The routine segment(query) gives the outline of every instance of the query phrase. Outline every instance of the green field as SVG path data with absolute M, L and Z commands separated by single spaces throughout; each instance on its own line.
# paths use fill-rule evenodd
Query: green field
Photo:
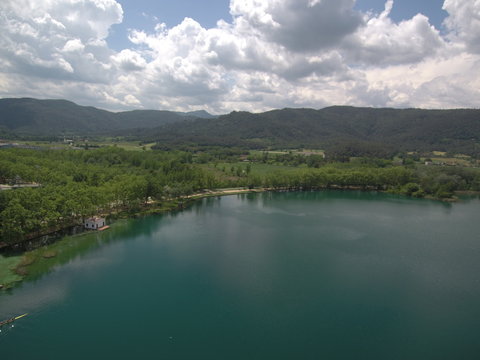
M 133 151 L 140 151 L 151 150 L 152 146 L 156 144 L 154 143 L 142 144 L 138 142 L 133 141 L 129 142 L 125 141 L 120 141 L 122 142 L 103 142 L 93 143 L 95 144 L 102 147 L 111 146 L 115 146 L 126 150 Z
M 237 162 L 224 162 L 204 164 L 200 166 L 208 171 L 212 171 L 216 176 L 221 177 L 237 177 L 238 175 L 237 170 L 240 169 L 240 175 L 246 175 L 248 171 L 248 167 L 250 167 L 249 175 L 256 176 L 265 176 L 265 175 L 281 171 L 284 172 L 290 172 L 294 173 L 300 168 L 304 168 L 304 165 L 297 167 L 283 165 L 269 164 L 248 162 L 242 161 Z
M 144 144 L 140 142 L 136 141 L 125 141 L 108 138 L 103 139 L 89 139 L 88 141 L 80 140 L 75 140 L 73 146 L 67 143 L 62 140 L 54 141 L 12 141 L 15 143 L 22 145 L 31 146 L 54 149 L 62 149 L 83 148 L 87 146 L 91 148 L 104 147 L 112 146 L 120 148 L 131 151 L 141 151 L 150 150 L 156 143 L 150 143 Z

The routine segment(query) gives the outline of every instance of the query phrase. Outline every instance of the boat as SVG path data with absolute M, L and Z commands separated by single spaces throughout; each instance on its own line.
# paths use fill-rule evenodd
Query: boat
M 15 317 L 14 317 L 10 319 L 5 320 L 0 322 L 0 327 L 14 322 L 15 321 L 24 317 L 28 315 L 28 313 L 22 315 Z

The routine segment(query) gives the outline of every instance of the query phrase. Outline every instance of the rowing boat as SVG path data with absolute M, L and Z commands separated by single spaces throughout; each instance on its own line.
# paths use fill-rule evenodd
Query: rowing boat
M 0 322 L 0 326 L 6 325 L 11 323 L 28 315 L 28 313 L 22 315 L 15 317 L 14 317 L 10 319 L 5 320 Z

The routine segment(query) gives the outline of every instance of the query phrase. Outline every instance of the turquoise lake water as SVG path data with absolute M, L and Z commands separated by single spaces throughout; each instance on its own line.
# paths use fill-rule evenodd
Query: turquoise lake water
M 454 204 L 404 198 L 387 194 L 325 191 L 251 194 L 204 199 L 183 212 L 119 222 L 106 232 L 95 235 L 100 246 L 41 277 L 0 295 L 0 320 L 28 312 L 29 316 L 1 329 L 0 338 L 1 359 L 355 359 L 480 359 L 480 200 L 472 199 Z

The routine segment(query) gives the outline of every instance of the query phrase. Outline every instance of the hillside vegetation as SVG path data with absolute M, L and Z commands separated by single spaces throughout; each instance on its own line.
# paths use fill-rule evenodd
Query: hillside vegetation
M 181 122 L 201 117 L 208 118 L 213 116 L 203 111 L 187 113 L 181 113 L 169 111 L 145 110 L 138 110 L 114 113 L 92 107 L 80 106 L 72 102 L 64 100 L 41 100 L 26 98 L 10 99 L 0 99 L 0 133 L 7 137 L 27 135 L 44 136 L 59 136 L 64 134 L 89 135 L 108 135 L 115 131 L 128 129 L 157 127 L 168 123 Z
M 285 109 L 256 114 L 244 112 L 236 112 L 214 119 L 194 121 L 188 124 L 183 123 L 171 124 L 135 135 L 139 138 L 158 142 L 160 147 L 172 146 L 176 147 L 188 144 L 197 144 L 205 146 L 236 146 L 252 148 L 262 148 L 269 147 L 300 148 L 304 147 L 326 149 L 339 148 L 350 148 L 354 156 L 356 150 L 362 155 L 370 155 L 380 152 L 380 158 L 391 152 L 404 151 L 431 151 L 436 150 L 478 155 L 480 148 L 477 144 L 480 138 L 480 110 L 454 110 L 384 109 L 341 107 L 330 107 L 321 110 L 305 109 Z
M 342 106 L 329 107 L 320 110 L 308 109 L 282 109 L 262 113 L 234 112 L 216 118 L 203 111 L 188 113 L 178 113 L 169 111 L 139 110 L 115 113 L 90 107 L 80 106 L 66 100 L 0 99 L 0 136 L 14 138 L 50 137 L 54 139 L 64 135 L 119 137 L 146 143 L 158 143 L 157 149 L 182 149 L 187 150 L 197 147 L 240 147 L 246 149 L 287 148 L 310 148 L 323 149 L 330 153 L 354 156 L 389 157 L 398 152 L 414 152 L 441 151 L 478 157 L 480 150 L 480 110 L 470 109 L 443 110 L 358 108 Z

